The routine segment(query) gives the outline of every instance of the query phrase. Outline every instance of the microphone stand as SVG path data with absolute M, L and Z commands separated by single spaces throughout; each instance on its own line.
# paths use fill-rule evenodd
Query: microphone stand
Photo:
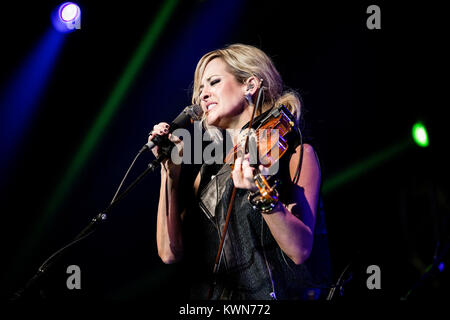
M 91 221 L 71 242 L 54 253 L 40 266 L 34 276 L 28 281 L 24 287 L 16 291 L 10 299 L 10 302 L 15 302 L 23 298 L 26 292 L 37 286 L 39 283 L 58 259 L 72 246 L 90 235 L 97 230 L 98 226 L 107 219 L 107 213 L 132 190 L 147 174 L 155 170 L 167 156 L 166 152 L 162 154 L 150 163 L 149 163 L 145 171 L 138 176 L 121 194 L 117 195 L 123 182 L 128 174 L 135 161 L 146 149 L 143 148 L 135 158 L 122 181 L 113 199 L 107 208 L 94 217 Z

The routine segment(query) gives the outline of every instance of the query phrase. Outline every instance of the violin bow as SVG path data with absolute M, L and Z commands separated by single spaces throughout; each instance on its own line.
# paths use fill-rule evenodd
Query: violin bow
M 230 219 L 231 215 L 231 211 L 233 206 L 237 188 L 233 185 L 232 192 L 227 211 L 225 222 L 220 241 L 218 250 L 215 261 L 213 272 L 213 282 L 210 286 L 207 299 L 210 300 L 212 296 L 215 285 L 216 277 L 219 267 L 223 253 L 224 242 Z M 245 141 L 244 151 L 241 155 L 242 161 L 247 151 L 248 147 L 249 136 L 252 128 L 254 118 L 256 114 L 256 110 L 261 107 L 261 97 L 264 91 L 263 84 L 263 79 L 260 79 L 261 83 L 260 84 L 256 105 L 252 103 L 252 99 L 248 99 L 250 107 L 253 106 L 253 110 L 251 118 L 249 122 L 248 130 Z

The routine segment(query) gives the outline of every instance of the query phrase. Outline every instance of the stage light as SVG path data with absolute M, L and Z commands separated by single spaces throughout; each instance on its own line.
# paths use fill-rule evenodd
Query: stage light
M 421 122 L 417 122 L 413 125 L 412 132 L 412 136 L 416 144 L 421 147 L 426 147 L 429 145 L 429 141 L 427 131 L 425 125 Z
M 73 21 L 78 17 L 79 13 L 79 8 L 76 4 L 72 3 L 67 3 L 61 6 L 59 11 L 60 13 L 60 18 L 65 22 L 69 22 Z
M 55 10 L 52 13 L 52 22 L 56 30 L 64 33 L 73 31 L 76 29 L 80 29 L 81 21 L 81 11 L 80 7 L 76 4 L 71 2 L 66 2 L 61 5 Z

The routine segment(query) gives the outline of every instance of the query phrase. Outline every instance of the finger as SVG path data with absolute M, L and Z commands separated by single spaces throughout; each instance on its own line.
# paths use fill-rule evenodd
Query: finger
M 168 135 L 169 140 L 175 143 L 176 144 L 181 143 L 182 141 L 178 136 L 171 134 Z
M 179 153 L 179 157 L 180 155 L 182 158 L 183 154 L 184 144 L 182 140 L 180 140 L 180 138 L 172 134 L 169 134 L 168 136 L 169 140 L 173 142 L 175 145 L 175 146 Z
M 241 179 L 242 181 L 242 160 L 239 156 L 235 161 L 234 166 L 232 173 L 233 178 L 235 181 L 235 185 L 236 183 L 236 182 L 240 182 Z
M 254 174 L 255 168 L 251 167 L 249 162 L 248 160 L 244 160 L 243 165 L 243 177 L 246 188 L 247 189 L 254 191 L 257 189 L 256 185 L 254 181 Z
M 169 132 L 169 127 L 167 127 L 163 125 L 160 124 L 158 127 L 158 131 L 157 132 L 161 135 L 168 134 Z
M 243 160 L 241 156 L 238 156 L 235 161 L 235 167 L 241 167 L 242 165 Z
M 157 135 L 161 135 L 162 132 L 160 127 L 158 126 L 160 125 L 156 125 L 152 128 L 154 129 L 150 132 L 150 137 L 154 138 Z
M 248 159 L 244 159 L 242 163 L 243 176 L 247 179 L 250 179 L 252 182 L 253 178 L 254 168 L 250 166 L 250 163 Z
M 152 141 L 157 134 L 154 130 L 153 130 L 149 133 L 148 142 Z
M 249 163 L 250 159 L 250 154 L 248 153 L 247 152 L 244 156 L 243 162 L 244 161 L 248 161 Z
M 259 171 L 260 171 L 262 175 L 266 176 L 269 175 L 270 171 L 270 168 L 268 167 L 262 166 L 264 165 L 259 165 Z
M 154 139 L 156 135 L 163 135 L 168 134 L 170 126 L 170 125 L 164 122 L 162 122 L 155 125 L 154 125 L 153 129 L 149 134 L 148 140 L 149 142 L 153 140 Z
M 161 130 L 160 129 L 159 124 L 155 124 L 157 125 L 154 125 L 153 130 L 153 132 L 157 132 Z
M 155 132 L 164 133 L 168 133 L 170 127 L 167 123 L 161 122 L 163 123 L 160 123 L 154 126 L 154 130 Z
M 235 187 L 239 188 L 243 188 L 242 177 L 241 171 L 235 167 L 233 171 L 232 172 L 232 179 L 235 186 Z

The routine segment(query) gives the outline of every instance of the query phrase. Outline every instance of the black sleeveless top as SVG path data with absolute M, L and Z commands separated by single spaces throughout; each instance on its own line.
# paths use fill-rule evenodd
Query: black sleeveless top
M 201 180 L 196 199 L 192 201 L 185 219 L 184 232 L 186 258 L 189 270 L 190 294 L 191 299 L 206 299 L 211 286 L 213 287 L 212 299 L 251 300 L 282 299 L 280 300 L 317 298 L 321 293 L 318 287 L 328 284 L 330 275 L 328 248 L 317 248 L 316 240 L 308 262 L 316 260 L 322 265 L 316 267 L 307 262 L 297 266 L 282 251 L 273 237 L 261 214 L 253 209 L 247 199 L 249 190 L 237 189 L 218 272 L 213 276 L 214 264 L 225 221 L 227 210 L 233 187 L 230 166 L 218 164 L 203 165 L 200 169 Z M 278 176 L 282 182 L 280 198 L 283 203 L 289 203 L 287 189 L 294 187 L 290 180 L 289 161 L 296 146 L 294 139 L 287 152 L 280 160 Z M 326 234 L 323 211 L 317 210 L 315 239 Z M 314 253 L 321 253 L 320 259 L 314 258 Z M 323 259 L 325 253 L 327 259 Z

